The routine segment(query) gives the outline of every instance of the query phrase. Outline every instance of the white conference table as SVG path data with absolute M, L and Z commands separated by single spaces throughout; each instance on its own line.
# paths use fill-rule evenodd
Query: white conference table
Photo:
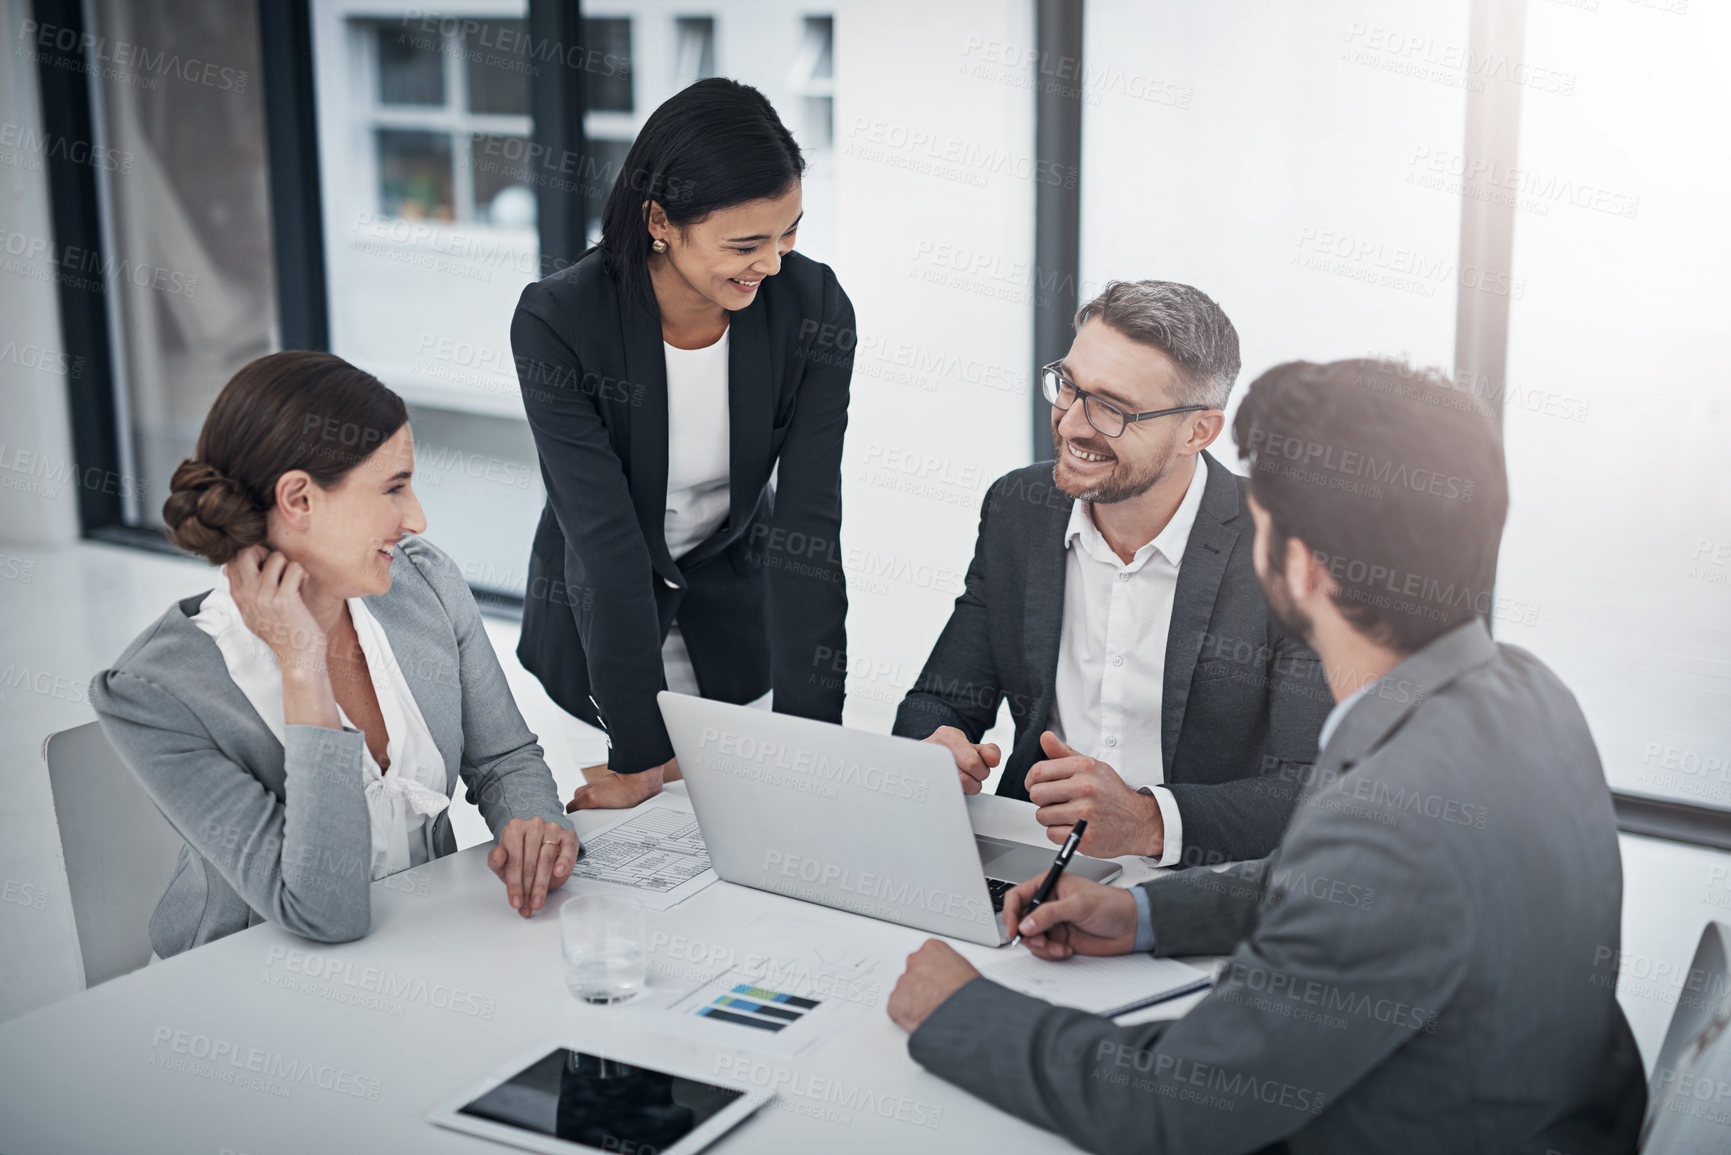
M 719 881 L 670 910 L 646 913 L 646 934 L 666 951 L 692 959 L 765 914 L 798 921 L 813 937 L 867 945 L 882 961 L 874 999 L 833 1035 L 792 1057 L 731 1037 L 724 1046 L 682 1029 L 655 1002 L 660 976 L 652 949 L 650 992 L 622 1006 L 589 1006 L 574 1000 L 563 987 L 556 891 L 535 918 L 524 920 L 509 908 L 481 845 L 374 884 L 372 932 L 358 943 L 318 945 L 265 923 L 0 1024 L 0 1140 L 7 1155 L 166 1153 L 278 1155 L 310 1151 L 475 1155 L 507 1149 L 426 1123 L 427 1112 L 539 1043 L 556 1041 L 646 1064 L 661 1062 L 777 1090 L 776 1099 L 711 1149 L 718 1152 L 1074 1151 L 1067 1141 L 996 1110 L 919 1067 L 907 1054 L 905 1035 L 883 1008 L 907 955 L 929 936 L 923 932 Z M 977 831 L 1045 844 L 1029 805 L 984 795 L 969 802 Z M 1151 1008 L 1136 1018 L 1177 1017 L 1200 1000 L 1200 993 Z M 988 948 L 949 940 L 978 966 L 1003 955 Z M 1125 883 L 1154 874 L 1141 860 L 1126 860 Z M 288 1082 L 248 1073 L 250 1068 L 301 1071 Z M 580 833 L 603 823 L 609 812 L 579 814 Z M 370 966 L 405 997 L 384 998 Z

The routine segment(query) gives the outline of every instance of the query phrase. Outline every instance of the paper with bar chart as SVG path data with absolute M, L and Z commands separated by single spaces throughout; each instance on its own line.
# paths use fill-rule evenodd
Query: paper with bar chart
M 669 1003 L 667 1010 L 678 1019 L 682 1030 L 725 1045 L 795 1054 L 830 1036 L 867 1009 L 879 1006 L 888 995 L 880 974 L 881 960 L 825 926 L 820 934 L 800 920 L 768 914 L 741 929 L 737 942 L 718 957 L 715 971 Z

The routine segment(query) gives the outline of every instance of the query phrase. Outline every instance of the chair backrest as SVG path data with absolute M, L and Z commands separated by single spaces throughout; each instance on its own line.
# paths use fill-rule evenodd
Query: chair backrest
M 68 881 L 86 988 L 145 966 L 151 954 L 147 925 L 174 867 L 183 840 L 162 815 L 109 742 L 98 723 L 93 722 L 50 735 L 43 746 L 60 838 L 60 856 Z
M 1678 991 L 1678 1000 L 1650 1082 L 1648 1109 L 1639 1148 L 1650 1155 L 1719 1155 L 1731 1149 L 1731 926 L 1710 920 L 1706 925 L 1690 969 Z

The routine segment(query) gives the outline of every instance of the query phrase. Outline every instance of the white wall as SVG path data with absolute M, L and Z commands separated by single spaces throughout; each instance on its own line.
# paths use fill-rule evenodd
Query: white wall
M 1498 582 L 1532 589 L 1536 621 L 1523 638 L 1580 696 L 1613 788 L 1731 808 L 1731 470 L 1724 457 L 1731 434 L 1731 292 L 1731 220 L 1724 209 L 1731 168 L 1722 137 L 1731 91 L 1722 56 L 1731 36 L 1731 11 L 1724 4 L 1603 0 L 1592 8 L 1530 3 L 1527 52 L 1576 78 L 1568 99 L 1524 99 L 1519 172 L 1507 181 L 1518 196 L 1513 269 L 1528 291 L 1511 305 L 1506 431 L 1513 500 Z
M 1219 301 L 1239 331 L 1244 366 L 1233 402 L 1259 373 L 1280 361 L 1394 354 L 1445 366 L 1452 363 L 1460 214 L 1458 197 L 1419 183 L 1432 157 L 1460 153 L 1465 113 L 1461 73 L 1438 64 L 1467 43 L 1467 0 L 1320 0 L 1298 5 L 1272 0 L 1225 0 L 1204 5 L 1175 0 L 1089 0 L 1085 32 L 1082 270 L 1085 294 L 1112 278 L 1190 282 Z M 1216 457 L 1237 468 L 1229 431 L 1215 446 Z
M 833 264 L 856 309 L 859 332 L 844 469 L 844 549 L 850 601 L 847 723 L 884 731 L 946 620 L 971 556 L 984 490 L 997 476 L 1028 461 L 1032 306 L 1028 282 L 1033 240 L 1032 102 L 1023 66 L 973 75 L 988 42 L 1030 43 L 1033 25 L 1030 0 L 990 0 L 937 4 L 915 0 L 846 0 L 835 5 L 837 58 L 836 165 L 838 248 Z
M 76 493 L 77 475 L 72 456 L 67 384 L 72 374 L 89 372 L 83 361 L 68 357 L 63 343 L 52 259 L 42 249 L 53 244 L 47 185 L 47 146 L 43 142 L 36 65 L 14 51 L 0 54 L 0 199 L 0 544 L 57 546 L 77 538 Z M 26 0 L 2 0 L 7 28 L 17 29 L 31 13 Z

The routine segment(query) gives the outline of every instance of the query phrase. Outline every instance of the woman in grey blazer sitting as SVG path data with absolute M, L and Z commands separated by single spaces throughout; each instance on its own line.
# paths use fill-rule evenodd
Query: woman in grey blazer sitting
M 194 456 L 176 469 L 163 513 L 171 541 L 223 567 L 216 588 L 176 603 L 91 684 L 91 697 L 108 737 L 186 844 L 149 927 L 154 952 L 164 958 L 265 920 L 319 942 L 349 941 L 368 933 L 372 881 L 456 850 L 447 808 L 459 774 L 496 837 L 487 863 L 505 884 L 510 906 L 528 918 L 569 875 L 580 850 L 539 747 L 516 707 L 468 586 L 450 558 L 419 536 L 426 522 L 412 489 L 413 441 L 403 401 L 375 378 L 329 353 L 284 352 L 257 359 L 233 376 L 208 414 Z

